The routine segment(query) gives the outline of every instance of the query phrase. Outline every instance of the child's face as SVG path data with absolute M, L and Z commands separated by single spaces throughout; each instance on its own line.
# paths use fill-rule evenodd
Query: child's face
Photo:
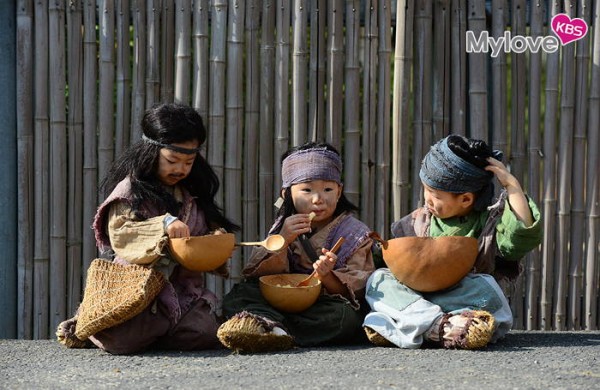
M 433 215 L 441 219 L 467 215 L 471 211 L 474 200 L 474 195 L 471 193 L 457 194 L 434 189 L 428 186 L 423 183 L 424 191 L 424 197 L 425 205 Z
M 316 226 L 328 224 L 331 221 L 339 199 L 342 193 L 342 186 L 334 181 L 320 180 L 313 180 L 313 181 L 292 185 L 291 190 L 292 201 L 297 212 L 301 214 L 306 214 L 315 213 L 315 217 L 312 224 Z
M 193 164 L 195 160 L 196 154 L 186 154 L 177 152 L 167 148 L 161 148 L 159 155 L 158 170 L 157 175 L 160 181 L 164 184 L 168 186 L 174 185 L 189 175 Z M 172 144 L 175 146 L 191 149 L 198 148 L 198 140 Z

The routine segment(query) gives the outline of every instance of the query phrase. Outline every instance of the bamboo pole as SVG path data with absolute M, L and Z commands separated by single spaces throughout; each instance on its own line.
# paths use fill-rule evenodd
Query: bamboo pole
M 525 110 L 526 106 L 525 89 L 517 86 L 525 85 L 527 81 L 526 72 L 526 55 L 523 53 L 511 53 L 511 82 L 513 86 L 511 90 L 511 145 L 509 163 L 512 174 L 518 179 L 520 183 L 524 183 L 524 172 L 527 165 L 525 150 Z M 523 278 L 519 277 L 511 287 L 506 289 L 510 293 L 506 295 L 510 299 L 511 308 L 513 312 L 513 327 L 516 329 L 524 329 L 524 321 Z M 526 4 L 525 0 L 513 0 L 511 4 L 511 13 L 512 17 L 511 24 L 512 30 L 515 35 L 526 36 Z
M 67 272 L 66 265 L 67 223 L 66 219 L 67 215 L 67 149 L 65 87 L 66 83 L 65 72 L 65 11 L 64 4 L 55 2 L 48 5 L 49 25 L 49 97 L 50 121 L 49 125 L 50 135 L 50 183 L 50 235 L 50 329 L 46 329 L 44 337 L 51 337 L 58 323 L 66 318 L 67 313 L 66 300 L 67 285 L 66 280 Z
M 146 88 L 145 80 L 146 72 L 146 59 L 147 61 L 146 50 L 147 38 L 146 19 L 145 0 L 134 0 L 132 17 L 133 31 L 133 40 L 132 101 L 130 131 L 129 140 L 130 144 L 133 144 L 141 139 L 141 134 L 139 127 L 145 110 Z
M 275 66 L 275 104 L 274 109 L 275 120 L 274 124 L 275 130 L 274 160 L 275 167 L 274 185 L 277 192 L 281 182 L 280 162 L 280 158 L 284 152 L 288 149 L 289 137 L 289 106 L 288 102 L 289 90 L 288 82 L 289 78 L 289 64 L 290 42 L 289 29 L 290 31 L 290 7 L 289 2 L 281 0 L 277 1 L 275 21 L 276 25 Z
M 32 77 L 34 68 L 33 57 L 33 5 L 31 0 L 19 0 L 16 5 L 16 63 L 17 153 L 17 217 L 17 314 L 17 329 L 16 336 L 20 339 L 31 339 L 33 332 L 32 326 L 33 296 L 34 216 L 35 211 L 34 194 L 34 162 L 33 81 Z
M 49 44 L 48 28 L 49 24 L 47 0 L 43 0 L 34 3 L 35 30 L 35 50 L 34 113 L 35 156 L 34 161 L 35 168 L 34 189 L 35 213 L 34 242 L 33 296 L 33 339 L 48 338 L 49 321 L 50 261 L 50 191 L 49 122 L 49 54 L 48 50 Z
M 175 61 L 175 5 L 173 1 L 163 1 L 160 24 L 161 41 L 160 60 L 160 98 L 161 102 L 170 102 L 174 100 L 174 85 L 175 77 L 174 73 Z
M 146 72 L 146 97 L 145 108 L 148 108 L 161 99 L 160 84 L 161 84 L 159 63 L 161 52 L 160 43 L 161 26 L 160 22 L 162 9 L 160 0 L 147 0 L 146 10 L 147 14 L 146 20 L 147 24 L 147 29 Z M 138 122 L 136 126 L 140 123 Z
M 452 0 L 451 6 L 452 10 L 451 23 L 452 23 L 451 32 L 452 36 L 451 43 L 451 55 L 452 59 L 451 74 L 451 103 L 450 107 L 451 113 L 451 132 L 457 134 L 466 135 L 467 90 L 466 87 L 468 85 L 467 76 L 467 57 L 465 39 L 467 20 L 467 11 L 466 0 Z
M 542 269 L 541 310 L 540 315 L 541 327 L 544 331 L 552 329 L 554 289 L 556 238 L 556 222 L 557 202 L 556 197 L 557 176 L 556 161 L 557 149 L 558 97 L 558 90 L 560 74 L 560 51 L 547 55 L 545 96 L 546 95 L 544 126 L 544 151 L 543 214 L 542 212 L 544 234 L 542 246 Z M 552 17 L 561 11 L 559 1 L 554 1 L 547 24 L 549 24 Z
M 451 4 L 451 0 L 437 0 L 433 6 L 433 51 L 436 55 L 438 60 L 433 61 L 433 69 L 432 73 L 433 83 L 433 93 L 432 132 L 433 140 L 437 140 L 442 138 L 449 133 L 450 129 L 449 116 L 450 118 L 450 111 L 449 107 L 450 103 L 450 54 Z
M 390 225 L 389 200 L 390 200 L 389 190 L 390 184 L 390 144 L 391 140 L 390 133 L 390 99 L 389 88 L 392 83 L 390 71 L 391 57 L 391 2 L 387 0 L 380 4 L 378 11 L 379 45 L 378 52 L 378 85 L 377 108 L 376 164 L 375 179 L 375 192 L 379 194 L 375 199 L 375 224 L 373 225 L 377 231 L 384 232 Z
M 469 53 L 468 58 L 469 73 L 468 80 L 469 89 L 468 93 L 469 103 L 469 121 L 468 125 L 470 132 L 467 133 L 470 137 L 483 140 L 488 140 L 488 125 L 487 70 L 488 68 L 487 53 Z M 486 30 L 486 26 L 485 3 L 477 0 L 468 0 L 468 29 L 473 32 L 476 36 L 480 36 L 481 32 Z
M 97 58 L 96 4 L 94 0 L 85 0 L 83 14 L 83 29 L 84 33 L 83 42 L 83 123 L 83 184 L 82 188 L 83 206 L 83 232 L 82 271 L 86 272 L 91 262 L 97 255 L 96 243 L 93 231 L 91 227 L 97 204 L 98 167 L 97 156 L 97 103 L 96 99 L 97 91 Z M 83 278 L 85 282 L 85 273 Z
M 329 3 L 328 16 L 328 26 L 327 45 L 328 49 L 327 68 L 327 109 L 325 135 L 326 141 L 341 150 L 342 144 L 343 99 L 344 63 L 344 4 L 343 0 L 333 0 Z M 386 65 L 389 73 L 389 61 Z M 389 95 L 389 83 L 386 87 Z
M 246 74 L 245 81 L 246 89 L 245 93 L 244 136 L 244 172 L 243 183 L 244 183 L 242 204 L 243 214 L 243 236 L 245 241 L 251 241 L 260 240 L 259 225 L 259 208 L 271 207 L 269 203 L 265 204 L 259 201 L 259 151 L 260 108 L 261 104 L 260 95 L 260 48 L 259 43 L 261 2 L 257 0 L 250 0 L 246 6 L 245 38 L 246 46 L 245 66 Z M 242 259 L 249 258 L 252 248 L 243 246 Z
M 600 163 L 597 151 L 600 150 L 600 19 L 600 2 L 596 2 L 593 17 L 593 35 L 591 81 L 589 95 L 588 126 L 587 178 L 586 199 L 586 224 L 588 233 L 586 243 L 584 311 L 585 315 L 585 330 L 598 330 L 598 316 L 599 266 L 600 256 L 597 250 L 600 240 L 600 174 L 597 168 Z
M 542 60 L 542 52 L 530 53 L 529 80 L 529 148 L 528 193 L 538 206 L 540 202 L 541 166 L 542 147 L 540 138 L 541 130 L 541 114 Z M 525 307 L 526 315 L 525 328 L 529 330 L 539 329 L 539 308 L 538 304 L 540 297 L 540 251 L 537 247 L 527 257 L 526 268 Z M 531 5 L 530 34 L 533 38 L 543 36 L 544 17 L 547 10 L 542 2 Z
M 190 104 L 191 70 L 191 63 L 192 59 L 191 50 L 191 32 L 192 4 L 192 0 L 177 0 L 175 12 L 175 31 L 176 35 L 175 50 L 175 85 L 174 100 L 186 104 Z
M 507 56 L 504 50 L 500 50 L 497 56 L 491 58 L 491 75 L 492 79 L 491 88 L 493 108 L 491 115 L 491 119 L 492 144 L 494 148 L 508 153 L 508 140 L 507 119 L 508 115 L 507 88 Z M 497 38 L 502 36 L 506 30 L 507 20 L 509 11 L 507 1 L 505 0 L 494 0 L 492 3 L 492 29 L 491 33 L 493 37 Z
M 377 56 L 378 39 L 377 16 L 377 1 L 370 0 L 365 2 L 365 11 L 364 18 L 365 27 L 363 70 L 363 101 L 362 114 L 363 118 L 362 127 L 361 174 L 361 220 L 369 226 L 374 226 L 374 202 L 375 196 L 374 192 L 375 178 L 375 151 L 376 143 L 375 139 L 376 123 L 377 118 L 376 113 L 376 100 Z
M 194 1 L 194 6 L 193 27 L 194 31 L 193 36 L 194 53 L 193 68 L 193 93 L 192 99 L 193 105 L 205 121 L 208 117 L 209 101 L 209 74 L 208 70 L 209 50 L 209 15 L 210 9 L 208 0 L 203 0 L 199 1 Z
M 393 209 L 393 219 L 397 221 L 409 212 L 410 196 L 410 179 L 409 168 L 410 146 L 408 141 L 410 132 L 409 126 L 410 120 L 410 113 L 409 109 L 412 59 L 413 23 L 414 4 L 412 0 L 397 1 L 396 32 L 394 58 L 394 73 L 392 115 L 392 187 Z M 389 233 L 386 227 L 385 233 Z
M 275 29 L 275 15 L 276 5 L 274 0 L 263 0 L 261 26 L 260 55 L 261 59 L 260 78 L 260 99 L 261 103 L 259 120 L 260 124 L 259 155 L 259 196 L 264 206 L 259 209 L 259 231 L 261 236 L 265 236 L 274 218 L 273 207 L 274 195 L 279 193 L 280 183 L 274 181 L 274 173 L 278 164 L 274 155 L 275 116 L 274 111 L 275 103 L 274 98 L 276 93 L 274 84 L 276 68 Z
M 581 310 L 581 302 L 583 278 L 583 270 L 585 222 L 585 201 L 584 197 L 585 185 L 585 177 L 587 110 L 587 100 L 589 75 L 588 68 L 590 43 L 589 38 L 590 34 L 586 34 L 584 38 L 576 42 L 575 85 L 575 105 L 573 135 L 573 172 L 571 184 L 571 218 L 569 272 L 569 299 L 568 304 L 569 308 L 567 329 L 580 330 L 582 325 Z M 579 1 L 578 17 L 582 18 L 589 26 L 591 2 L 587 0 Z
M 575 66 L 574 59 L 575 45 L 567 45 L 562 47 L 562 73 L 560 121 L 559 127 L 560 131 L 560 146 L 558 150 L 558 178 L 559 182 L 558 203 L 558 213 L 557 248 L 556 257 L 558 266 L 555 304 L 554 328 L 560 331 L 567 329 L 568 270 L 569 254 L 569 243 L 571 224 L 570 204 L 571 194 L 571 183 L 573 144 L 574 109 L 575 89 Z M 565 7 L 571 18 L 575 17 L 575 12 L 569 0 Z
M 243 95 L 244 73 L 240 71 L 244 66 L 244 59 L 245 1 L 235 0 L 229 8 L 227 35 L 227 75 L 226 98 L 226 146 L 227 155 L 224 166 L 224 183 L 225 199 L 224 210 L 227 215 L 235 221 L 242 221 L 242 203 L 240 197 L 243 193 L 242 182 L 243 175 L 242 168 L 243 164 L 242 145 L 244 122 L 244 99 Z M 242 260 L 239 251 L 235 251 L 230 261 L 230 276 L 227 282 L 227 287 L 230 288 L 242 279 Z M 237 233 L 239 239 L 241 234 Z
M 412 179 L 413 183 L 412 192 L 412 209 L 416 208 L 422 202 L 422 193 L 419 176 L 420 162 L 434 142 L 431 132 L 432 126 L 432 95 L 431 91 L 432 71 L 432 22 L 433 10 L 431 2 L 419 2 L 415 10 L 415 39 L 414 92 L 414 128 L 412 162 Z
M 360 153 L 360 51 L 359 47 L 360 27 L 360 0 L 347 0 L 345 13 L 346 47 L 344 82 L 345 90 L 344 113 L 344 147 L 343 151 L 344 161 L 344 194 L 353 204 L 358 205 L 360 200 L 360 161 L 357 157 Z
M 2 118 L 2 127 L 0 127 L 0 137 L 3 141 L 0 147 L 0 181 L 1 214 L 0 219 L 4 222 L 0 229 L 0 304 L 2 315 L 0 322 L 0 339 L 15 338 L 17 334 L 18 318 L 18 303 L 16 299 L 18 295 L 18 283 L 16 277 L 18 273 L 18 258 L 19 252 L 17 246 L 20 233 L 14 223 L 18 221 L 17 208 L 20 204 L 17 198 L 17 184 L 21 182 L 17 177 L 19 164 L 17 111 L 18 107 L 15 99 L 18 88 L 16 84 L 17 64 L 18 58 L 17 47 L 20 43 L 16 40 L 18 29 L 15 18 L 17 14 L 16 8 L 17 4 L 13 2 L 3 2 L 0 8 L 0 18 L 3 22 L 0 29 L 0 83 L 3 89 L 0 98 L 0 118 Z
M 307 37 L 307 2 L 303 0 L 294 1 L 293 16 L 292 20 L 293 26 L 293 42 L 292 65 L 292 132 L 292 145 L 300 145 L 306 142 L 307 138 L 307 74 L 308 59 L 309 55 Z
M 226 67 L 225 63 L 226 49 L 228 3 L 224 0 L 211 0 L 211 39 L 209 71 L 210 75 L 209 86 L 210 94 L 209 111 L 207 125 L 208 130 L 207 151 L 207 160 L 215 171 L 220 183 L 223 184 L 224 170 L 225 120 L 225 81 Z M 208 273 L 207 278 L 207 287 L 218 296 L 223 296 L 223 278 Z M 223 185 L 222 184 L 214 200 L 220 207 L 224 205 Z
M 82 4 L 78 2 L 71 2 L 67 13 L 68 49 L 67 81 L 69 86 L 67 127 L 68 131 L 68 185 L 67 202 L 69 206 L 67 210 L 67 281 L 68 285 L 67 296 L 67 313 L 74 313 L 82 298 L 82 246 L 83 200 L 82 196 L 83 162 L 82 150 L 83 146 L 83 69 L 82 65 L 83 61 L 82 48 L 83 44 L 82 15 Z
M 325 140 L 325 106 L 324 95 L 326 80 L 326 42 L 327 0 L 317 0 L 312 2 L 310 21 L 311 31 L 311 37 L 309 85 L 309 109 L 308 140 L 318 142 Z
M 225 144 L 225 118 L 224 114 L 225 106 L 225 96 L 226 54 L 227 23 L 228 3 L 224 0 L 212 0 L 211 17 L 212 22 L 211 29 L 211 33 L 210 76 L 211 76 L 209 88 L 211 92 L 211 100 L 209 106 L 208 128 L 209 132 L 208 139 L 208 162 L 211 164 L 221 183 L 223 183 L 223 170 L 224 154 L 223 147 Z M 223 205 L 223 192 L 221 187 L 215 199 L 218 205 Z
M 524 173 L 527 162 L 525 156 L 525 111 L 526 105 L 525 88 L 518 88 L 522 85 L 526 85 L 527 80 L 526 73 L 526 54 L 513 52 L 511 55 L 511 82 L 513 86 L 511 89 L 511 136 L 510 163 L 511 173 L 523 184 Z M 511 3 L 512 7 L 511 14 L 512 15 L 511 26 L 514 34 L 524 36 L 526 35 L 526 0 L 513 0 Z
M 116 99 L 115 132 L 115 156 L 120 156 L 129 144 L 129 134 L 131 113 L 130 109 L 131 99 L 131 91 L 130 86 L 131 82 L 130 59 L 131 55 L 130 42 L 130 0 L 118 0 L 116 6 L 116 32 Z
M 99 27 L 99 89 L 98 108 L 99 112 L 98 123 L 99 132 L 98 141 L 98 158 L 99 178 L 101 179 L 105 177 L 113 161 L 114 155 L 114 131 L 115 127 L 114 118 L 114 81 L 115 77 L 114 48 L 115 44 L 114 35 L 114 0 L 104 0 L 101 4 L 99 19 L 100 26 Z

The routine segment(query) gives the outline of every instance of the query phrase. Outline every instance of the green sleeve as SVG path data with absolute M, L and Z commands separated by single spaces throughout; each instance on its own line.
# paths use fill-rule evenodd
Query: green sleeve
M 541 243 L 543 235 L 540 211 L 535 203 L 527 196 L 529 206 L 534 220 L 533 224 L 527 227 L 517 218 L 511 209 L 507 199 L 506 201 L 504 211 L 496 228 L 496 238 L 499 251 L 506 260 L 519 260 Z

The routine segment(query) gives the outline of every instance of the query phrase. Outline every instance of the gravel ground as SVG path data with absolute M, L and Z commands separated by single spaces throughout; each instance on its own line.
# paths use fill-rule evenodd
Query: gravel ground
M 96 349 L 67 349 L 53 340 L 0 340 L 0 389 L 56 389 L 61 388 L 94 389 L 124 388 L 129 389 L 262 389 L 266 388 L 295 389 L 345 388 L 352 389 L 502 389 L 600 389 L 600 332 L 534 332 L 514 331 L 503 340 L 483 350 L 475 351 L 431 349 L 407 350 L 360 345 L 340 347 L 297 349 L 281 353 L 246 355 L 233 354 L 226 350 L 187 352 L 151 352 L 130 356 L 114 356 Z

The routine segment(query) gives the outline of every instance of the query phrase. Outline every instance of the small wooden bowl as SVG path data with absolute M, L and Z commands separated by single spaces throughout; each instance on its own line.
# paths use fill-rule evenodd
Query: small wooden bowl
M 194 236 L 187 238 L 176 238 L 170 239 L 169 246 L 172 257 L 177 261 L 185 268 L 194 271 L 199 271 L 203 272 L 212 271 L 223 265 L 231 256 L 235 246 L 235 235 L 231 233 L 215 235 Z
M 283 312 L 294 313 L 302 312 L 314 304 L 321 292 L 321 281 L 316 278 L 311 278 L 309 286 L 301 287 L 293 287 L 308 276 L 304 274 L 275 274 L 260 277 L 259 282 L 260 290 L 264 298 L 275 308 Z

